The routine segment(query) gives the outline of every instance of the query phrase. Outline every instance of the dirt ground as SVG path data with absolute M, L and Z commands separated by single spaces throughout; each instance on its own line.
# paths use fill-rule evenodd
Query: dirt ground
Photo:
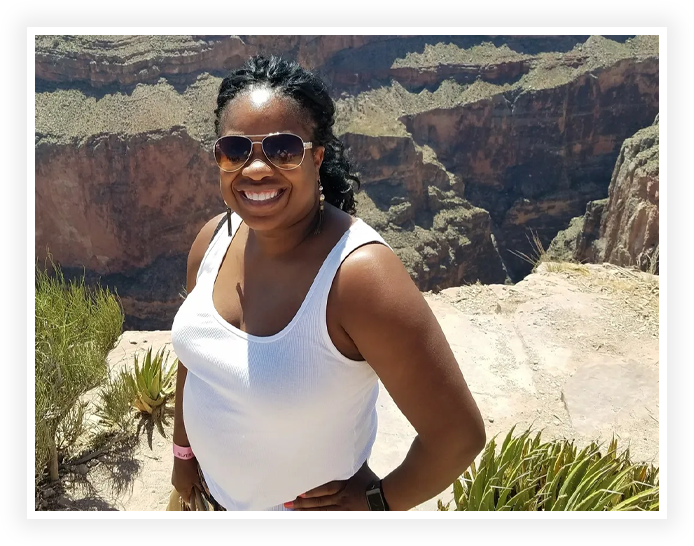
M 543 432 L 543 439 L 574 438 L 579 446 L 594 440 L 609 441 L 613 433 L 618 436 L 620 449 L 629 446 L 632 460 L 659 463 L 659 277 L 614 266 L 546 263 L 517 285 L 468 285 L 424 295 L 438 319 L 485 420 L 488 441 L 495 435 L 503 435 L 515 424 L 518 431 L 530 426 Z M 136 436 L 109 446 L 82 463 L 61 466 L 61 485 L 41 484 L 37 490 L 36 508 L 42 510 L 115 510 L 140 511 L 165 510 L 171 490 L 171 437 L 173 418 L 169 416 L 163 435 L 143 422 Z M 379 431 L 369 465 L 382 476 L 401 464 L 416 433 L 382 386 L 378 401 Z M 108 357 L 112 370 L 132 363 L 133 354 L 170 344 L 170 331 L 143 332 L 127 331 Z M 436 510 L 437 498 L 447 503 L 453 496 L 449 489 L 414 510 Z

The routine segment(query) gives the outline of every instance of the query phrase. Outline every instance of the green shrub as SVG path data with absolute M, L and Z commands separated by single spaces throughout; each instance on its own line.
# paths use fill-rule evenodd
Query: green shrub
M 35 294 L 35 473 L 39 476 L 47 466 L 52 480 L 58 480 L 58 452 L 71 446 L 83 430 L 85 408 L 79 397 L 103 383 L 107 377 L 107 354 L 115 345 L 122 330 L 124 316 L 119 300 L 106 289 L 98 287 L 91 289 L 84 285 L 84 276 L 74 281 L 66 282 L 62 272 L 49 256 L 53 274 L 36 266 Z
M 99 400 L 96 413 L 102 423 L 111 429 L 115 429 L 124 432 L 128 432 L 133 421 L 133 404 L 136 394 L 131 387 L 129 379 L 130 374 L 127 370 L 122 370 L 114 377 L 109 377 L 98 393 Z
M 617 442 L 613 437 L 605 455 L 601 453 L 595 441 L 578 453 L 572 441 L 562 440 L 541 443 L 541 433 L 530 439 L 530 430 L 513 438 L 514 427 L 509 431 L 497 455 L 495 438 L 488 443 L 481 457 L 479 468 L 473 464 L 453 485 L 455 510 L 533 511 L 546 510 L 563 511 L 658 510 L 659 504 L 658 469 L 652 465 L 632 464 L 629 459 L 629 449 L 617 456 Z M 450 503 L 444 505 L 439 501 L 439 510 L 449 510 Z
M 177 358 L 172 364 L 168 363 L 169 352 L 162 349 L 152 356 L 152 349 L 150 346 L 140 364 L 140 356 L 136 354 L 133 359 L 133 367 L 121 370 L 117 376 L 108 379 L 105 385 L 99 391 L 99 402 L 97 406 L 97 414 L 102 424 L 112 431 L 128 433 L 134 420 L 133 409 L 137 410 L 142 418 L 156 424 L 163 436 L 163 420 L 165 416 L 166 403 L 174 394 L 177 365 Z

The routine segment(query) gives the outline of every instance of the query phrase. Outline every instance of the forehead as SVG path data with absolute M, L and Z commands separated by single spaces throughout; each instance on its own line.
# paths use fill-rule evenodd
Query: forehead
M 220 135 L 236 134 L 257 135 L 279 132 L 290 132 L 298 135 L 306 139 L 310 139 L 312 122 L 304 109 L 293 99 L 282 95 L 273 90 L 266 88 L 258 88 L 243 92 L 230 101 L 224 109 L 220 125 Z

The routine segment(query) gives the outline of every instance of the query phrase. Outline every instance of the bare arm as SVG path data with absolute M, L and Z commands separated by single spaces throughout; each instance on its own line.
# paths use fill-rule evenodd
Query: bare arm
M 383 493 L 392 510 L 408 510 L 433 497 L 445 489 L 465 470 L 484 447 L 486 438 L 483 420 L 438 321 L 398 258 L 385 245 L 373 244 L 356 249 L 344 262 L 335 279 L 332 296 L 340 311 L 342 326 L 379 377 L 399 408 L 418 433 L 403 463 L 383 479 Z
M 188 256 L 187 269 L 186 292 L 189 294 L 195 288 L 198 270 L 205 252 L 216 227 L 224 214 L 214 218 L 206 223 L 197 236 L 192 246 Z M 189 444 L 183 420 L 182 403 L 183 391 L 187 374 L 187 369 L 183 363 L 179 361 L 177 375 L 175 398 L 174 426 L 173 435 L 173 442 L 179 446 L 188 447 Z
M 189 253 L 187 265 L 187 277 L 186 290 L 189 295 L 195 286 L 198 270 L 215 228 L 221 218 L 221 214 L 207 223 L 199 233 L 194 242 Z M 197 465 L 197 461 L 193 459 L 186 460 L 174 458 L 172 477 L 172 483 L 183 499 L 188 503 L 194 486 L 200 487 Z M 183 363 L 179 361 L 178 365 L 175 398 L 173 442 L 178 445 L 184 447 L 190 446 L 186 432 L 183 416 L 183 407 L 182 409 L 184 387 L 187 375 L 187 369 Z

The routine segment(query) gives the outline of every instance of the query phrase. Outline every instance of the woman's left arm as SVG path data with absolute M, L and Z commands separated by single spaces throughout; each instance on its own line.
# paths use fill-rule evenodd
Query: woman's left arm
M 382 480 L 382 490 L 391 510 L 408 510 L 434 497 L 459 477 L 486 445 L 486 437 L 482 416 L 470 392 L 454 355 L 435 316 L 398 258 L 391 250 L 381 244 L 368 244 L 354 251 L 343 263 L 335 278 L 330 296 L 330 304 L 337 306 L 343 329 L 378 376 L 399 408 L 418 433 L 404 461 Z M 344 483 L 342 495 L 365 495 L 362 489 L 364 478 L 354 477 L 359 484 Z M 298 509 L 317 504 L 313 499 L 297 499 Z M 333 492 L 318 488 L 307 495 L 311 497 Z

